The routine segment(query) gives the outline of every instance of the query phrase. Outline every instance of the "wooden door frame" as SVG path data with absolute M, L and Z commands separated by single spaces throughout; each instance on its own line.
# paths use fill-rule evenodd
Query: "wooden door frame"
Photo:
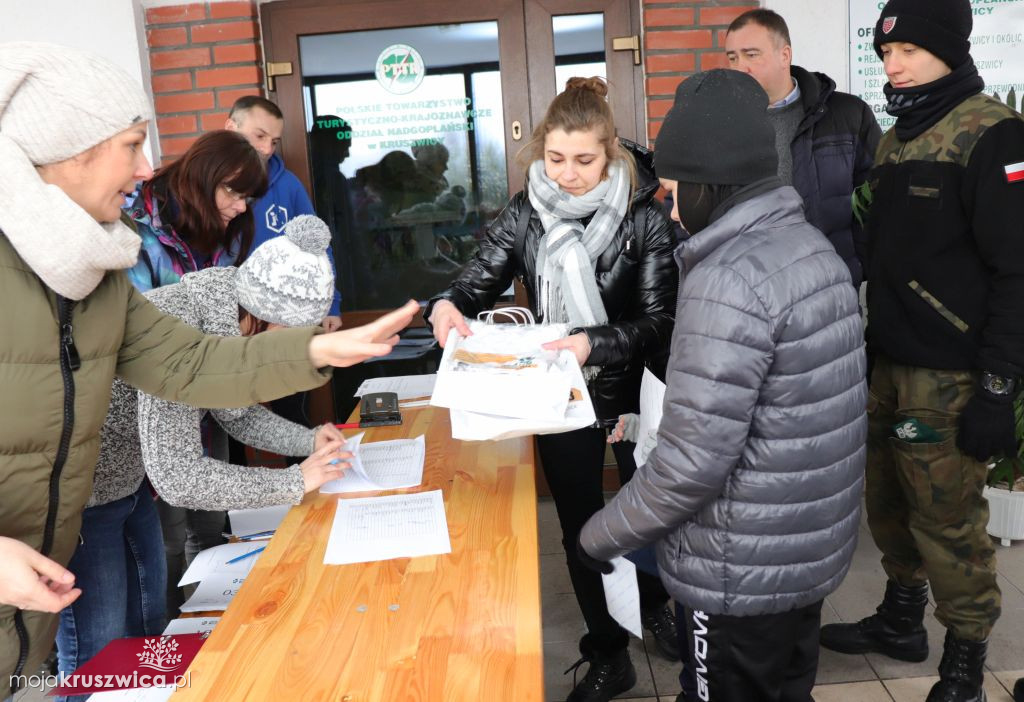
M 564 86 L 556 86 L 554 80 L 554 50 L 551 20 L 553 16 L 598 13 L 604 14 L 605 56 L 610 87 L 609 98 L 615 118 L 618 135 L 646 146 L 646 120 L 642 66 L 634 65 L 632 52 L 612 51 L 612 37 L 617 35 L 640 34 L 640 18 L 637 3 L 624 0 L 525 0 L 527 51 L 530 62 L 530 101 L 533 123 L 538 124 L 542 119 L 547 106 Z
M 521 0 L 490 0 L 486 3 L 429 3 L 410 0 L 280 0 L 261 5 L 261 21 L 266 61 L 291 61 L 294 74 L 276 78 L 276 103 L 287 112 L 282 140 L 282 154 L 287 168 L 297 175 L 308 191 L 312 192 L 304 111 L 294 114 L 294 106 L 304 106 L 298 36 L 384 29 L 395 24 L 397 17 L 405 27 L 497 20 L 499 31 L 499 63 L 501 67 L 506 151 L 510 184 L 523 182 L 524 172 L 513 162 L 517 143 L 512 141 L 512 122 L 519 119 L 525 131 L 530 128 L 527 89 L 526 43 Z

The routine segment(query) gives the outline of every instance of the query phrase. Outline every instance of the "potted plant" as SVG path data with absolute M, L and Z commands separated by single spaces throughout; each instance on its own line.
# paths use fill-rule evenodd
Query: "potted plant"
M 989 502 L 990 517 L 987 529 L 989 534 L 1001 540 L 1002 545 L 1010 547 L 1012 540 L 1024 540 L 1024 441 L 1024 399 L 1019 396 L 1015 404 L 1016 430 L 1018 438 L 1018 453 L 1013 456 L 1007 456 L 1000 459 L 990 468 L 984 493 Z

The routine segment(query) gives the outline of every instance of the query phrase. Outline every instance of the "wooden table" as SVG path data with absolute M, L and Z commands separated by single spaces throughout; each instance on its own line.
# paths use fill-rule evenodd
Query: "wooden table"
M 379 702 L 402 701 L 542 701 L 543 687 L 538 554 L 533 441 L 528 438 L 496 442 L 463 442 L 452 440 L 448 410 L 428 407 L 403 410 L 403 426 L 369 429 L 365 441 L 427 436 L 423 486 L 405 492 L 443 489 L 452 549 L 451 554 L 341 566 L 324 566 L 323 557 L 338 496 L 313 493 L 289 513 L 212 634 L 190 666 L 191 688 L 177 691 L 172 700 L 239 700 Z

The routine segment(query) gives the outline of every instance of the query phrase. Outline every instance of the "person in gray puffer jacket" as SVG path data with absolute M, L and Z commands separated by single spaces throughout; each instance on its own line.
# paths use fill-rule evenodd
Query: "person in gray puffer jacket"
M 282 418 L 259 405 L 238 409 L 209 410 L 163 400 L 116 381 L 112 389 L 110 410 L 103 428 L 91 499 L 83 515 L 79 544 L 69 563 L 83 594 L 60 614 L 57 642 L 59 670 L 70 674 L 116 637 L 160 635 L 165 623 L 165 603 L 171 586 L 176 598 L 185 533 L 175 533 L 167 521 L 175 509 L 162 505 L 159 520 L 146 475 L 166 504 L 205 510 L 254 508 L 300 502 L 304 494 L 341 475 L 350 454 L 341 452 L 344 438 L 332 424 L 312 430 Z M 281 327 L 320 325 L 333 297 L 333 274 L 325 251 L 331 235 L 324 222 L 312 216 L 300 216 L 289 221 L 284 235 L 262 245 L 239 267 L 211 267 L 185 275 L 180 282 L 152 290 L 145 294 L 159 309 L 210 335 L 247 336 Z M 311 455 L 301 464 L 281 469 L 235 466 L 204 454 L 201 423 L 208 412 L 224 430 L 248 445 L 287 455 Z M 225 512 L 219 512 L 215 536 L 221 540 Z
M 777 179 L 773 132 L 766 116 L 767 96 L 754 79 L 742 72 L 715 70 L 688 78 L 677 90 L 675 102 L 657 138 L 655 168 L 677 203 L 673 216 L 693 235 L 676 249 L 680 286 L 662 419 L 655 448 L 631 481 L 583 527 L 578 548 L 591 567 L 610 573 L 610 560 L 654 541 L 665 588 L 686 608 L 690 666 L 695 675 L 699 700 L 810 700 L 818 660 L 818 627 L 823 598 L 838 587 L 849 567 L 857 541 L 866 452 L 866 362 L 858 302 L 847 268 L 826 238 L 806 221 L 799 195 Z

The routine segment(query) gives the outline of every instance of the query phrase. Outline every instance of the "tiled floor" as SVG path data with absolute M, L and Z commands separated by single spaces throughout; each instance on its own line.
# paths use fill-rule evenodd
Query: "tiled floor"
M 936 678 L 944 630 L 934 618 L 931 604 L 926 620 L 931 646 L 931 657 L 921 664 L 901 663 L 875 654 L 850 656 L 822 650 L 814 698 L 818 702 L 923 702 Z M 572 686 L 572 676 L 561 673 L 578 659 L 576 644 L 584 629 L 568 578 L 554 506 L 550 499 L 542 499 L 539 505 L 540 558 L 546 699 L 552 701 L 564 700 Z M 1016 679 L 1024 676 L 1024 541 L 1007 548 L 996 545 L 1000 586 L 1003 593 L 1003 613 L 990 639 L 986 681 L 989 702 L 1012 702 L 1011 690 Z M 823 612 L 823 622 L 854 621 L 873 612 L 885 586 L 877 550 L 866 528 L 862 524 L 860 542 L 849 574 L 840 589 L 827 599 Z M 667 663 L 649 644 L 651 655 L 646 655 L 643 643 L 633 638 L 630 651 L 639 678 L 635 688 L 620 698 L 647 702 L 673 702 L 679 691 L 678 664 Z
M 931 605 L 926 622 L 930 635 L 931 657 L 921 664 L 901 663 L 878 655 L 848 656 L 822 650 L 815 693 L 815 702 L 923 702 L 936 677 L 944 631 L 931 614 Z M 572 674 L 562 674 L 578 657 L 576 643 L 585 630 L 568 578 L 554 506 L 550 499 L 541 499 L 539 506 L 539 530 L 546 700 L 564 700 L 572 686 Z M 1013 702 L 1010 692 L 1016 679 L 1024 676 L 1024 541 L 1009 547 L 996 546 L 1004 610 L 990 640 L 986 685 L 990 702 Z M 823 612 L 823 622 L 854 621 L 873 612 L 885 584 L 878 553 L 863 524 L 860 541 L 849 575 L 839 590 L 827 599 Z M 652 650 L 648 657 L 642 641 L 631 639 L 631 655 L 637 669 L 638 684 L 621 699 L 649 702 L 673 702 L 679 691 L 678 664 L 669 663 Z M 46 698 L 38 691 L 26 691 L 15 696 L 15 702 L 43 702 Z

